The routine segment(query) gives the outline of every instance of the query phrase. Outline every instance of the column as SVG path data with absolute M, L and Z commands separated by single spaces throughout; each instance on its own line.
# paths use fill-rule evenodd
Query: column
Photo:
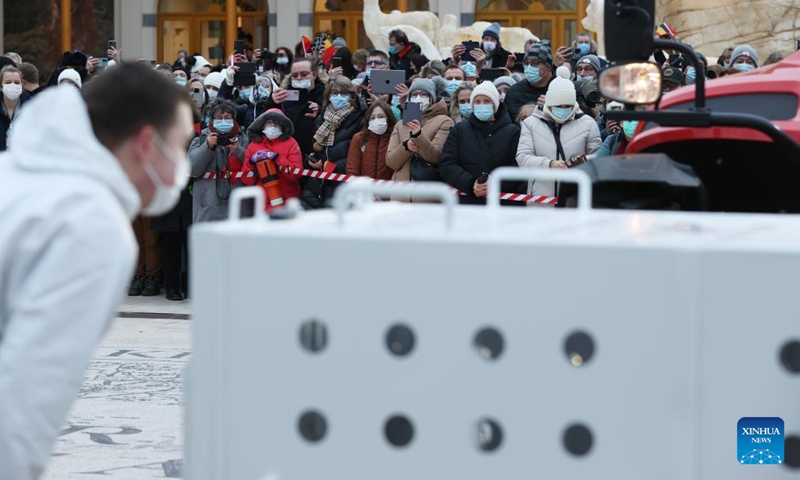
M 72 51 L 72 25 L 71 4 L 71 0 L 61 0 L 61 11 L 60 9 L 61 17 L 61 52 Z
M 3 17 L 2 13 L 4 10 L 4 0 L 0 0 L 0 52 L 4 52 L 5 51 L 4 46 L 4 23 L 5 21 Z
M 284 46 L 293 51 L 296 44 L 299 42 L 302 35 L 312 37 L 312 16 L 311 11 L 313 0 L 286 1 L 280 0 L 276 4 L 277 10 L 277 35 L 275 47 Z
M 143 11 L 139 16 L 140 27 L 139 54 L 135 57 L 125 56 L 128 58 L 142 58 L 146 60 L 158 60 L 157 49 L 157 37 L 160 33 L 157 27 L 157 16 L 158 0 L 143 0 L 140 2 L 130 2 L 133 3 L 139 3 Z M 174 59 L 163 59 L 167 62 L 171 62 Z M 126 1 L 121 3 L 128 3 Z
M 468 27 L 472 25 L 475 21 L 475 0 L 460 0 L 461 12 L 459 20 L 461 27 Z
M 145 8 L 145 3 L 152 3 L 152 0 L 142 0 L 140 1 L 120 1 L 119 6 L 120 10 L 119 14 L 121 19 L 120 26 L 120 30 L 117 38 L 118 44 L 118 48 L 122 48 L 122 58 L 129 61 L 144 57 L 143 52 L 143 48 L 145 29 L 142 28 Z M 152 43 L 155 44 L 155 36 L 154 29 L 147 29 L 148 31 L 153 30 L 152 37 L 153 35 Z M 153 47 L 153 55 L 155 52 L 155 47 Z
M 237 38 L 237 27 L 238 23 L 237 21 L 236 0 L 226 0 L 226 24 L 225 22 L 226 29 L 225 36 L 226 34 L 225 53 L 232 52 L 234 48 L 234 43 Z
M 278 0 L 268 0 L 268 28 L 269 26 L 268 45 L 270 49 L 273 53 L 277 47 L 281 46 L 278 42 L 278 33 L 277 10 Z
M 443 24 L 444 16 L 449 14 L 455 16 L 457 25 L 460 25 L 462 12 L 460 0 L 438 0 L 438 8 L 434 9 L 433 1 L 431 4 L 431 9 L 439 14 L 440 24 Z

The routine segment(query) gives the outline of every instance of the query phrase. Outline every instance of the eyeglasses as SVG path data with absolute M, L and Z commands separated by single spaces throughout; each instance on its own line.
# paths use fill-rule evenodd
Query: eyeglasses
M 225 120 L 233 120 L 233 116 L 229 114 L 223 114 L 223 115 L 219 117 L 215 116 L 214 119 L 215 120 L 220 120 L 218 119 Z
M 306 72 L 295 72 L 291 74 L 291 77 L 296 79 L 299 78 L 304 78 L 309 76 L 313 73 L 309 71 Z
M 536 60 L 528 60 L 524 62 L 524 66 L 540 67 L 544 64 L 540 61 Z
M 337 97 L 341 97 L 345 98 L 350 96 L 349 95 L 347 92 L 332 92 L 330 96 L 332 97 L 330 98 Z
M 576 73 L 594 73 L 595 71 L 593 67 L 587 65 L 584 65 L 576 67 Z
M 369 61 L 365 64 L 368 66 L 373 67 L 383 66 L 387 64 L 386 63 L 382 61 L 378 60 L 371 60 L 373 61 Z

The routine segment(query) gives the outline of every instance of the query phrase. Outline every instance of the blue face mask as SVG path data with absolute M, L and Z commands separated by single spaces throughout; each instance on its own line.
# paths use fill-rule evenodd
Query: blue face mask
M 396 95 L 392 97 L 391 105 L 394 107 L 398 107 L 400 104 L 400 97 Z
M 258 89 L 258 93 L 259 97 L 263 100 L 268 99 L 271 95 L 270 91 L 265 87 L 259 85 Z
M 592 81 L 594 77 L 592 76 L 583 76 L 577 75 L 576 78 L 578 82 L 585 82 Z
M 552 107 L 551 112 L 555 118 L 560 119 L 558 120 L 563 120 L 570 116 L 573 111 L 573 108 L 568 108 Z
M 473 110 L 475 117 L 482 121 L 486 121 L 490 119 L 494 114 L 494 109 L 493 105 L 486 104 L 474 105 Z
M 244 89 L 239 91 L 239 98 L 243 100 L 248 101 L 250 98 L 252 93 L 252 89 Z
M 448 95 L 452 97 L 455 93 L 458 88 L 462 83 L 462 81 L 458 80 L 450 80 L 448 84 L 446 91 Z
M 467 118 L 469 118 L 472 114 L 473 110 L 472 105 L 468 103 L 463 103 L 465 104 L 459 104 L 459 111 L 462 117 Z
M 365 78 L 370 78 L 372 69 L 369 68 L 365 70 Z
M 388 52 L 393 55 L 397 53 L 397 50 L 395 46 L 394 45 L 390 45 Z
M 330 102 L 333 106 L 335 110 L 339 110 L 344 108 L 349 105 L 350 99 L 349 95 L 343 95 L 345 96 L 337 95 L 331 95 Z
M 226 134 L 232 131 L 234 124 L 234 120 L 217 119 L 213 119 L 213 125 L 214 129 L 219 133 Z
M 469 63 L 467 63 L 461 66 L 462 70 L 468 78 L 475 77 L 477 76 L 477 68 L 475 64 Z
M 637 121 L 622 121 L 622 128 L 625 135 L 628 139 L 632 139 L 638 126 L 639 122 Z
M 578 43 L 577 45 L 582 55 L 587 55 L 590 51 L 590 44 L 588 43 Z
M 742 72 L 747 72 L 752 71 L 755 67 L 749 64 L 736 64 L 732 67 Z
M 538 83 L 541 79 L 541 75 L 539 67 L 534 67 L 527 64 L 524 68 L 524 73 L 526 78 L 529 83 L 534 84 Z
M 690 84 L 694 84 L 696 81 L 696 69 L 693 67 L 689 67 L 687 70 L 686 75 L 687 83 Z

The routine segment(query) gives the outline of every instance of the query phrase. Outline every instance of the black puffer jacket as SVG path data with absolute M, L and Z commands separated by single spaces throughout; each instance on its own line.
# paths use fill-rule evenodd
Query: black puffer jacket
M 293 136 L 298 143 L 303 154 L 306 155 L 313 152 L 313 136 L 316 131 L 316 119 L 304 116 L 311 111 L 307 109 L 309 102 L 315 102 L 320 108 L 318 118 L 322 116 L 323 100 L 323 96 L 325 88 L 324 84 L 317 81 L 315 86 L 311 90 L 299 89 L 299 101 L 288 101 L 281 104 L 276 104 L 272 98 L 267 102 L 264 111 L 274 108 L 279 108 L 292 122 L 296 131 Z
M 510 121 L 506 106 L 501 102 L 493 123 L 478 120 L 473 113 L 467 121 L 459 122 L 451 131 L 444 145 L 439 160 L 439 172 L 447 183 L 467 195 L 461 197 L 461 204 L 485 204 L 485 200 L 474 197 L 473 186 L 483 173 L 490 173 L 497 168 L 505 166 L 517 166 L 515 158 L 520 135 L 520 127 Z M 509 184 L 504 191 L 516 190 L 516 185 Z
M 360 98 L 355 110 L 342 121 L 334 135 L 334 144 L 321 152 L 313 154 L 316 158 L 336 164 L 335 173 L 346 174 L 346 163 L 352 138 L 363 128 L 364 113 L 367 108 L 365 103 Z M 311 178 L 307 178 L 302 192 L 301 203 L 305 209 L 316 209 L 326 207 L 339 183 Z M 323 123 L 323 112 L 317 117 L 317 127 Z M 304 166 L 308 168 L 307 157 L 304 161 Z M 316 133 L 316 128 L 312 133 Z

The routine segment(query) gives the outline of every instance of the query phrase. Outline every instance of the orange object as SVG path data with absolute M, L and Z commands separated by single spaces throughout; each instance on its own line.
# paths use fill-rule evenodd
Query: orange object
M 312 49 L 312 44 L 310 39 L 306 36 L 302 36 L 301 40 L 303 48 L 304 54 L 305 55 L 306 55 L 310 53 Z
M 262 185 L 267 195 L 269 203 L 273 207 L 284 205 L 284 202 L 280 188 L 280 184 L 278 174 L 280 169 L 273 160 L 264 160 L 259 162 L 255 165 L 258 175 L 261 180 Z

